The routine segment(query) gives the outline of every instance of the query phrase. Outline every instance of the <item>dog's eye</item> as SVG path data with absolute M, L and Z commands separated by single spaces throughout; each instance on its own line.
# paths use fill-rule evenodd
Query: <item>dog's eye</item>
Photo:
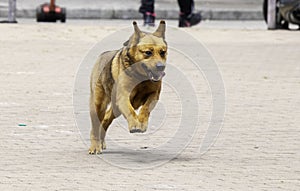
M 165 56 L 166 52 L 167 51 L 160 51 L 160 56 L 163 57 Z
M 150 51 L 145 51 L 146 56 L 152 56 L 152 52 Z

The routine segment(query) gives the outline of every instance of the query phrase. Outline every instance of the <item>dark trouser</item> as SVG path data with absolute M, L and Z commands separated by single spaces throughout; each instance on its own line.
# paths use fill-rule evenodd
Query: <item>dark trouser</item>
M 191 14 L 193 10 L 194 6 L 194 0 L 178 0 L 178 2 L 180 9 L 180 15 L 183 16 L 187 16 Z M 141 0 L 141 6 L 139 10 L 139 12 L 144 13 L 148 12 L 150 13 L 154 13 L 154 6 L 155 0 Z
M 180 15 L 183 16 L 187 16 L 191 14 L 193 10 L 194 6 L 194 0 L 178 0 L 178 2 L 180 9 Z
M 141 0 L 141 6 L 139 10 L 140 13 L 144 13 L 143 14 L 148 12 L 149 13 L 153 14 L 154 12 L 154 6 L 155 0 Z

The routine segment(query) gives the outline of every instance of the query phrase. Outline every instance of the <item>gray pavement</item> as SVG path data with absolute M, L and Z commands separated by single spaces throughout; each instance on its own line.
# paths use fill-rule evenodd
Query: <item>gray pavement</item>
M 298 31 L 267 31 L 262 21 L 243 22 L 217 21 L 204 22 L 196 27 L 182 30 L 192 35 L 204 45 L 215 60 L 221 72 L 226 91 L 226 109 L 223 127 L 213 147 L 202 156 L 196 154 L 210 119 L 211 105 L 210 90 L 203 76 L 194 71 L 187 58 L 183 63 L 182 56 L 171 51 L 169 55 L 169 62 L 177 65 L 191 80 L 199 97 L 199 108 L 202 117 L 199 123 L 199 131 L 195 132 L 192 140 L 181 154 L 172 160 L 159 166 L 141 170 L 136 170 L 129 168 L 120 168 L 107 161 L 109 156 L 121 155 L 122 159 L 132 155 L 128 152 L 115 151 L 113 146 L 109 145 L 105 153 L 99 157 L 87 155 L 88 146 L 84 144 L 74 118 L 72 96 L 77 71 L 85 56 L 95 44 L 114 32 L 130 25 L 131 21 L 118 20 L 90 21 L 77 20 L 64 24 L 38 24 L 31 20 L 20 20 L 20 24 L 15 25 L 7 24 L 0 25 L 0 58 L 1 62 L 0 73 L 0 156 L 0 190 L 186 190 L 190 191 L 197 190 L 281 190 L 298 191 L 300 187 L 300 156 L 299 149 L 300 99 L 300 69 L 299 64 L 300 41 Z M 165 110 L 172 109 L 164 128 L 157 130 L 156 134 L 148 136 L 147 142 L 140 142 L 140 136 L 132 136 L 117 123 L 112 126 L 109 133 L 116 141 L 131 148 L 143 146 L 153 147 L 173 135 L 169 129 L 178 122 L 178 117 L 175 113 L 179 103 L 176 99 L 171 104 L 168 96 L 172 96 L 172 88 L 168 88 L 168 84 L 164 84 L 161 100 L 168 103 Z M 167 21 L 171 27 L 177 21 Z M 181 39 L 183 46 L 186 39 Z M 28 126 L 18 126 L 24 123 Z
M 140 0 L 103 0 L 99 1 L 91 0 L 59 0 L 56 4 L 67 8 L 67 18 L 86 19 L 136 19 L 141 18 L 141 14 L 138 13 L 138 9 L 140 5 Z M 195 11 L 201 11 L 204 19 L 215 20 L 262 20 L 262 0 L 195 0 Z M 158 18 L 169 19 L 177 19 L 179 8 L 176 0 L 158 0 L 155 5 Z M 40 4 L 44 3 L 46 0 L 17 0 L 17 14 L 19 18 L 35 18 L 35 8 Z M 0 17 L 5 17 L 7 14 L 7 0 L 0 0 Z

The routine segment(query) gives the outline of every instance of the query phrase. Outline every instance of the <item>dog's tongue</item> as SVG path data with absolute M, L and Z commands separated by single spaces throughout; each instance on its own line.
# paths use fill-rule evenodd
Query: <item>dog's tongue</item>
M 165 75 L 165 72 L 163 71 L 159 71 L 155 74 L 154 74 L 151 72 L 149 72 L 149 78 L 153 81 L 158 81 L 162 79 Z

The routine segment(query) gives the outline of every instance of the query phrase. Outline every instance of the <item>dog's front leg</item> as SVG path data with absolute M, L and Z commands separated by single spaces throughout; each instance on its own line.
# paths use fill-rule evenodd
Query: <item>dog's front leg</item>
M 129 96 L 122 96 L 119 100 L 118 98 L 118 103 L 117 103 L 119 110 L 126 119 L 128 123 L 128 126 L 130 133 L 142 132 L 141 128 L 141 124 L 138 119 L 138 117 L 129 99 Z
M 138 116 L 138 118 L 141 124 L 141 128 L 142 132 L 145 132 L 147 130 L 149 117 L 151 112 L 155 106 L 159 98 L 159 93 L 157 90 L 157 92 L 150 94 L 147 99 L 143 106 L 141 107 L 140 112 Z

